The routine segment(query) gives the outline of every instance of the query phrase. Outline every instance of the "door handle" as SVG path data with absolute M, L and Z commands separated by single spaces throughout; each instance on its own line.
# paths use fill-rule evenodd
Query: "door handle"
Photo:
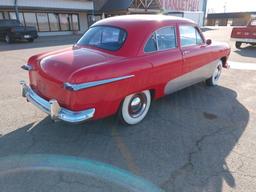
M 189 54 L 191 52 L 187 50 L 185 51 L 183 51 L 183 55 Z

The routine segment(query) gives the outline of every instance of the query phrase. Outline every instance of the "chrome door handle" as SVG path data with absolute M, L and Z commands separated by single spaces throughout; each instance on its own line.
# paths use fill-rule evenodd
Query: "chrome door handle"
M 189 54 L 191 52 L 189 51 L 183 51 L 183 55 Z

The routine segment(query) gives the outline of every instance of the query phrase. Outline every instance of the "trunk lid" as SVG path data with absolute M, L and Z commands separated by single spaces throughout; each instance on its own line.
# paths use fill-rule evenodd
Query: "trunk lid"
M 67 49 L 59 50 L 57 51 L 40 55 L 36 60 L 37 60 L 33 65 L 34 70 L 31 70 L 29 74 L 30 78 L 30 84 L 33 90 L 42 97 L 48 100 L 51 99 L 55 99 L 59 102 L 61 106 L 69 108 L 70 96 L 71 92 L 67 91 L 64 87 L 64 83 L 69 81 L 70 76 L 79 69 L 83 68 L 87 68 L 94 67 L 99 65 L 106 64 L 114 59 L 114 56 L 99 51 L 86 48 L 81 48 L 75 49 L 69 48 Z
M 39 69 L 44 75 L 61 83 L 68 82 L 71 75 L 76 71 L 82 68 L 88 68 L 104 64 L 113 60 L 113 56 L 104 53 L 96 50 L 94 50 L 87 48 L 79 48 L 77 49 L 68 49 L 57 53 L 51 54 L 45 57 L 43 55 L 43 58 L 40 63 Z

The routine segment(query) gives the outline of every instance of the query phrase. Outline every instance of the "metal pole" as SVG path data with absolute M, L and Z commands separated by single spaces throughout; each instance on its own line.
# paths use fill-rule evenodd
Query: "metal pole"
M 20 21 L 19 18 L 18 6 L 17 1 L 19 0 L 15 0 L 14 2 L 15 10 L 16 18 L 19 22 Z

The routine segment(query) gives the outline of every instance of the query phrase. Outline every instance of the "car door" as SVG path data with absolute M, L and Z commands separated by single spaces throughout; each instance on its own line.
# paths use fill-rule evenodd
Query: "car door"
M 185 87 L 201 81 L 207 78 L 209 78 L 209 76 L 212 72 L 212 65 L 208 65 L 210 62 L 211 58 L 211 54 L 207 46 L 203 37 L 196 26 L 190 25 L 180 25 L 179 28 L 179 32 L 180 46 L 183 59 L 182 72 L 183 73 L 181 81 L 182 87 Z
M 144 49 L 145 57 L 144 57 L 147 61 L 153 65 L 151 81 L 152 79 L 152 84 L 157 84 L 165 86 L 164 93 L 168 94 L 170 90 L 166 85 L 168 82 L 177 77 L 181 74 L 182 61 L 182 57 L 179 47 L 178 49 L 177 36 L 177 25 L 172 25 L 174 26 L 169 26 L 163 27 L 155 31 L 148 39 Z

